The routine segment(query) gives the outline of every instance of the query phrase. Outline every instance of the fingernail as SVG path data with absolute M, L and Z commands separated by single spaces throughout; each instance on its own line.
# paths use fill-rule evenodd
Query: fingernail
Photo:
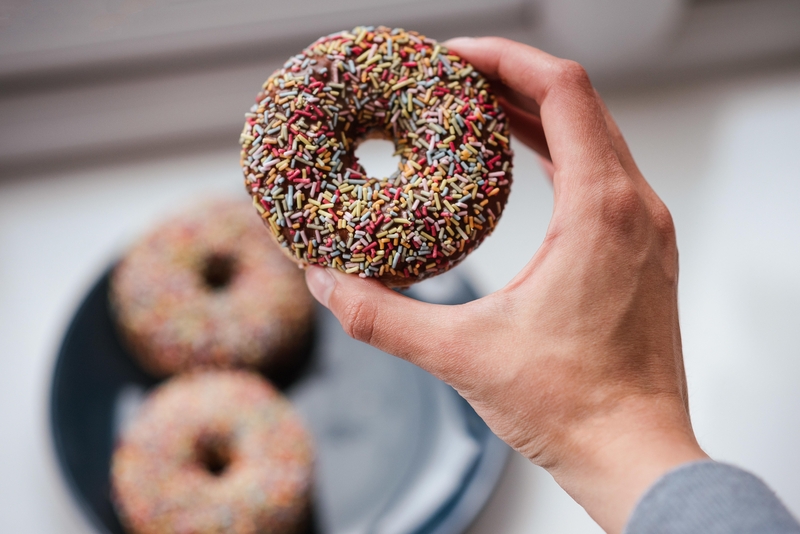
M 310 292 L 322 305 L 328 307 L 330 296 L 335 286 L 335 280 L 331 272 L 327 269 L 319 267 L 308 267 L 306 270 L 306 282 Z
M 456 37 L 448 40 L 441 44 L 449 48 L 456 48 L 459 46 L 464 45 L 469 46 L 475 42 L 475 38 L 464 36 Z

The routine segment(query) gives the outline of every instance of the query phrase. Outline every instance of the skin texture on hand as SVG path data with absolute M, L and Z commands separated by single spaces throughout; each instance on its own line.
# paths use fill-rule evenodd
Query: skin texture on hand
M 663 474 L 682 463 L 707 458 L 697 444 L 690 423 L 677 306 L 678 257 L 672 216 L 638 170 L 618 128 L 580 65 L 554 57 L 532 47 L 499 38 L 459 38 L 445 44 L 492 80 L 501 97 L 516 137 L 539 153 L 554 186 L 554 211 L 544 242 L 525 268 L 502 290 L 462 306 L 441 306 L 417 302 L 385 288 L 380 283 L 317 268 L 308 268 L 306 280 L 314 297 L 333 311 L 349 335 L 416 364 L 453 386 L 469 402 L 498 436 L 544 469 L 608 532 L 621 532 L 638 498 Z

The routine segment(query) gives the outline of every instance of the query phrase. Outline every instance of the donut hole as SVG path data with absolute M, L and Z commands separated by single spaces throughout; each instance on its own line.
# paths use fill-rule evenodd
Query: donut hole
M 400 161 L 399 155 L 395 155 L 396 148 L 394 143 L 390 140 L 373 135 L 369 135 L 357 142 L 354 153 L 359 162 L 364 169 L 368 177 L 382 179 L 387 179 L 397 172 Z
M 202 277 L 207 287 L 212 290 L 219 290 L 223 289 L 229 285 L 235 275 L 237 264 L 236 260 L 232 255 L 216 253 L 210 255 L 206 258 L 202 268 Z
M 232 461 L 232 453 L 230 440 L 227 436 L 211 435 L 204 435 L 197 439 L 195 450 L 196 459 L 203 469 L 215 477 L 221 476 L 227 469 Z

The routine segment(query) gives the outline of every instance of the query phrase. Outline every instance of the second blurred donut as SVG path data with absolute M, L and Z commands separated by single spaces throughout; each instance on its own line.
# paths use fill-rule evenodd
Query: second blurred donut
M 159 377 L 200 367 L 250 367 L 284 374 L 308 345 L 313 319 L 314 304 L 305 284 L 302 271 L 287 259 L 264 231 L 260 221 L 247 202 L 215 201 L 195 206 L 163 222 L 136 243 L 114 270 L 111 282 L 110 301 L 122 335 L 143 368 Z

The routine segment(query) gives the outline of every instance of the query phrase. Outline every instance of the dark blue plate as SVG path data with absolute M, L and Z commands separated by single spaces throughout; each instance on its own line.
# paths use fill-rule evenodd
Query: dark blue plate
M 329 311 L 318 309 L 315 340 L 302 374 L 283 388 L 306 421 L 314 437 L 317 451 L 313 532 L 336 534 L 447 534 L 463 532 L 479 513 L 496 485 L 508 457 L 509 448 L 494 435 L 457 392 L 413 365 L 348 338 Z M 117 337 L 107 301 L 109 275 L 105 273 L 92 288 L 73 317 L 58 354 L 51 388 L 50 423 L 56 456 L 73 497 L 94 526 L 103 534 L 123 534 L 109 498 L 109 464 L 116 434 L 157 381 L 139 369 Z M 415 286 L 408 294 L 414 298 L 445 304 L 458 304 L 477 298 L 470 284 L 453 272 Z

